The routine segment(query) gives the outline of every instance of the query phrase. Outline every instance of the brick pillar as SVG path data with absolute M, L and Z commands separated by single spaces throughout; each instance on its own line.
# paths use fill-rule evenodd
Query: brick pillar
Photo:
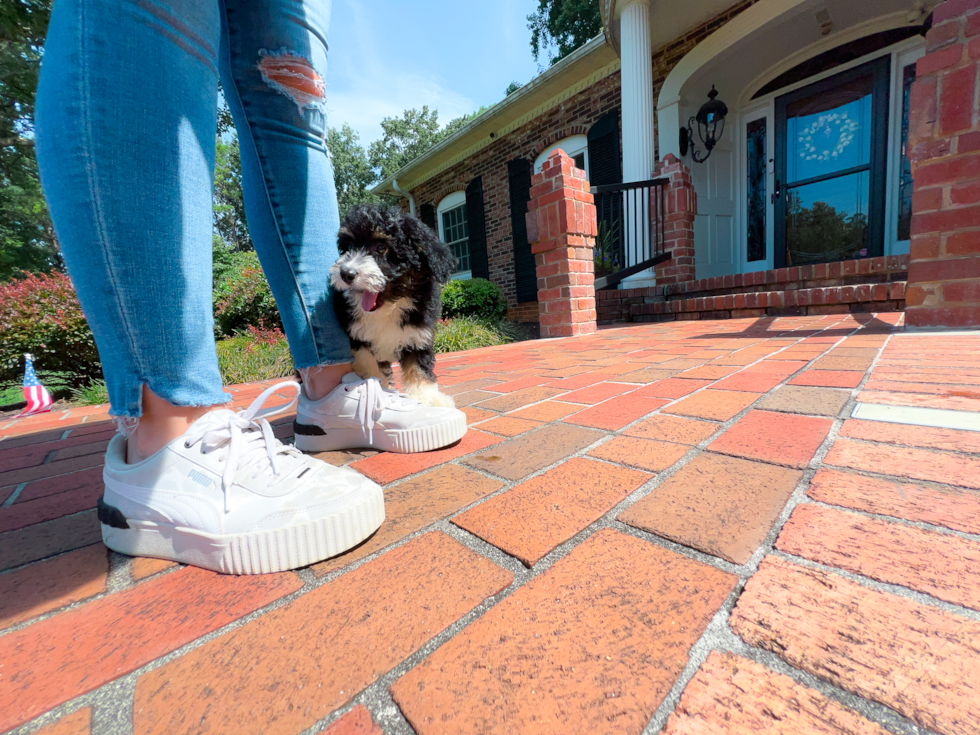
M 597 230 L 594 200 L 585 172 L 574 167 L 571 159 L 560 149 L 552 153 L 540 173 L 533 175 L 526 219 L 528 238 L 535 256 L 538 291 L 539 319 L 542 337 L 575 336 L 596 332 L 596 315 L 593 252 Z
M 934 10 L 934 24 L 927 36 L 927 55 L 918 62 L 916 79 L 911 94 L 909 143 L 914 182 L 912 235 L 905 321 L 911 327 L 960 327 L 980 325 L 980 113 L 977 90 L 980 59 L 980 0 L 948 0 Z
M 674 154 L 669 154 L 655 167 L 654 178 L 669 178 L 670 182 L 666 189 L 665 250 L 674 254 L 672 258 L 656 266 L 656 282 L 660 286 L 695 280 L 694 222 L 697 211 L 697 198 L 694 189 L 690 171 Z

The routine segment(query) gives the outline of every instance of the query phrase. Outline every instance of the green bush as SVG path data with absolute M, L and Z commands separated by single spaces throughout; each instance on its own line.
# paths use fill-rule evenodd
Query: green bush
M 285 336 L 279 329 L 261 329 L 251 326 L 235 336 L 217 342 L 217 353 L 220 370 L 224 384 L 246 383 L 274 378 L 287 377 L 293 375 L 293 362 Z
M 452 319 L 458 317 L 474 317 L 478 319 L 494 321 L 502 320 L 506 317 L 508 306 L 502 290 L 494 283 L 485 279 L 476 278 L 467 280 L 454 280 L 447 283 L 442 290 L 442 319 Z
M 434 346 L 437 353 L 462 351 L 505 344 L 526 339 L 527 336 L 519 325 L 504 321 L 492 321 L 472 317 L 464 316 L 453 319 L 440 321 L 437 326 L 434 338 Z
M 230 336 L 251 326 L 267 329 L 279 329 L 283 325 L 271 291 L 256 254 L 252 252 L 232 253 L 230 265 L 224 266 L 224 273 L 213 292 L 216 337 Z
M 23 277 L 0 285 L 0 384 L 21 381 L 23 376 L 23 353 L 31 353 L 40 379 L 51 392 L 65 385 L 79 387 L 101 377 L 101 366 L 93 335 L 86 321 L 70 279 L 64 274 L 54 272 L 41 275 L 24 273 Z
M 90 406 L 101 405 L 109 402 L 108 390 L 104 380 L 96 380 L 81 388 L 76 388 L 71 391 L 72 401 L 75 404 L 81 406 Z

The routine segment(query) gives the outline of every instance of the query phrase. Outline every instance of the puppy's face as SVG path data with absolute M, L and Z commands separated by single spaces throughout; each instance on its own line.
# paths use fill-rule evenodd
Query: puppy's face
M 408 264 L 398 261 L 391 246 L 391 238 L 379 231 L 372 232 L 369 236 L 359 238 L 345 228 L 341 233 L 340 256 L 330 270 L 330 284 L 339 292 L 343 292 L 351 303 L 359 302 L 363 311 L 368 312 L 376 311 L 392 295 L 390 286 L 400 279 L 408 269 Z
M 357 205 L 345 215 L 338 237 L 339 258 L 330 269 L 330 282 L 334 289 L 344 294 L 349 303 L 365 312 L 374 312 L 386 303 L 392 303 L 402 298 L 416 296 L 415 292 L 434 282 L 445 282 L 455 267 L 455 258 L 432 230 L 415 218 L 395 208 L 378 205 Z

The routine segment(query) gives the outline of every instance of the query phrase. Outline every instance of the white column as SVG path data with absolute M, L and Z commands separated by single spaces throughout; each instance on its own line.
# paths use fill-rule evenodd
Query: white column
M 622 6 L 620 20 L 621 58 L 622 133 L 623 139 L 623 169 L 624 183 L 647 180 L 652 176 L 654 164 L 654 107 L 652 83 L 652 57 L 649 0 L 633 0 Z
M 623 181 L 629 183 L 651 179 L 655 162 L 654 133 L 654 107 L 652 81 L 652 56 L 650 22 L 650 0 L 627 0 L 620 13 L 622 130 L 623 150 Z M 641 260 L 648 233 L 641 226 L 648 216 L 648 201 L 639 202 L 641 217 L 625 232 L 626 264 L 631 265 Z M 637 288 L 655 285 L 654 270 L 650 269 L 624 279 L 619 288 Z

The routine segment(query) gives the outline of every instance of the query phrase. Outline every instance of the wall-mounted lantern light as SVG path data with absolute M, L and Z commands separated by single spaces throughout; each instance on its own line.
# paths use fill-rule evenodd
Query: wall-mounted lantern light
M 713 84 L 711 91 L 707 94 L 710 100 L 701 107 L 696 116 L 691 118 L 688 127 L 680 129 L 680 151 L 682 156 L 686 155 L 690 146 L 693 159 L 699 163 L 704 163 L 723 134 L 728 109 L 726 104 L 716 99 L 718 94 Z M 696 124 L 699 136 L 707 152 L 702 156 L 695 146 L 693 130 Z

